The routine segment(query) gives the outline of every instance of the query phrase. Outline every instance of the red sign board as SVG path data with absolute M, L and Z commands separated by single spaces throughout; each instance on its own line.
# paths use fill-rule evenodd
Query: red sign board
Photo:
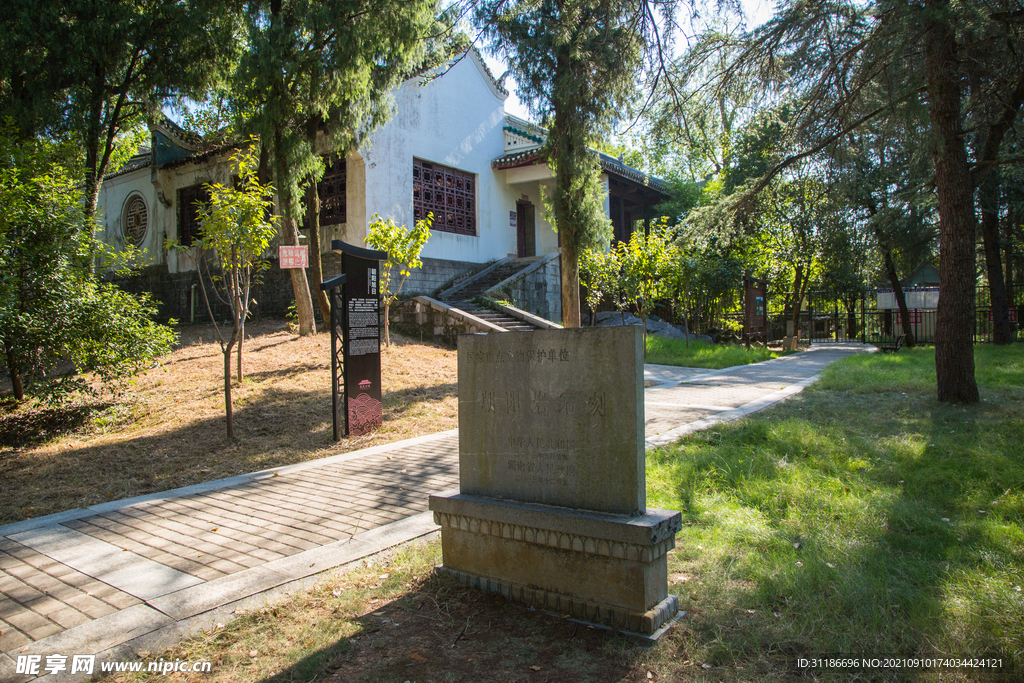
M 1009 322 L 1014 323 L 1018 322 L 1017 313 L 1017 306 L 1009 306 L 1008 309 L 1008 314 Z M 994 316 L 993 309 L 989 306 L 988 316 L 989 314 L 989 322 L 994 322 Z
M 308 246 L 279 246 L 279 256 L 280 268 L 284 269 L 303 268 L 308 268 Z
M 921 311 L 916 309 L 908 311 L 911 324 L 921 324 Z M 898 326 L 902 324 L 901 314 L 898 310 L 895 313 L 896 323 Z

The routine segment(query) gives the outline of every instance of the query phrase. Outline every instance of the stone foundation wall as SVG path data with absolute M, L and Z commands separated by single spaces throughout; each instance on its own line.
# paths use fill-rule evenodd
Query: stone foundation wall
M 413 270 L 400 291 L 403 298 L 419 295 L 433 295 L 443 287 L 447 288 L 456 280 L 472 273 L 480 268 L 483 264 L 459 261 L 452 261 L 428 258 L 423 258 L 423 267 Z M 392 281 L 396 283 L 401 276 L 395 268 L 392 274 Z
M 561 323 L 561 304 L 560 258 L 557 254 L 553 254 L 487 293 L 496 298 L 506 298 L 516 307 L 551 321 Z
M 444 305 L 439 302 L 432 303 L 424 297 L 398 302 L 388 312 L 391 329 L 407 335 L 425 340 L 431 339 L 440 341 L 451 346 L 456 346 L 458 334 L 475 333 L 504 332 L 501 328 L 458 310 L 445 310 Z
M 172 318 L 183 324 L 207 324 L 209 319 L 196 271 L 169 273 L 165 265 L 154 265 L 142 269 L 139 273 L 128 277 L 107 277 L 124 290 L 133 293 L 150 292 L 157 305 L 157 319 L 164 322 Z M 259 274 L 259 281 L 252 286 L 251 296 L 256 302 L 251 309 L 253 317 L 284 317 L 294 299 L 290 273 L 278 267 L 278 261 L 272 258 L 270 267 Z M 424 267 L 413 271 L 402 290 L 402 296 L 432 292 L 456 278 L 468 274 L 481 265 L 474 263 L 436 259 L 423 259 Z M 340 274 L 341 262 L 339 254 L 329 253 L 321 255 L 324 280 Z M 218 320 L 230 320 L 230 310 L 209 289 L 209 281 L 205 280 L 211 306 Z M 315 316 L 320 320 L 319 309 L 314 303 Z M 314 286 L 310 278 L 311 294 Z M 193 295 L 194 299 L 194 321 L 193 316 Z

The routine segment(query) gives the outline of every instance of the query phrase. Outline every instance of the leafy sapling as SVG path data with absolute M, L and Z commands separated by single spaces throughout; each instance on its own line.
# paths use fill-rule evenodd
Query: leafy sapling
M 379 215 L 374 215 L 370 222 L 366 245 L 388 253 L 388 258 L 381 266 L 380 285 L 385 305 L 384 330 L 385 345 L 389 346 L 389 313 L 391 304 L 396 301 L 405 282 L 413 269 L 422 267 L 420 254 L 429 236 L 433 217 L 433 213 L 428 213 L 426 218 L 416 222 L 412 230 L 407 230 L 405 226 L 396 226 L 392 219 L 382 220 Z M 392 288 L 392 271 L 397 267 L 399 276 L 397 287 Z

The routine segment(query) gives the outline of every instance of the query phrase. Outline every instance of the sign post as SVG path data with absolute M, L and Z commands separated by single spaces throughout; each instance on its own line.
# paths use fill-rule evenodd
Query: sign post
M 342 333 L 341 320 L 343 307 L 344 289 L 347 277 L 344 273 L 325 282 L 320 285 L 321 290 L 328 292 L 331 314 L 330 326 L 331 334 L 332 405 L 333 439 L 339 442 L 341 435 L 341 424 L 340 415 L 343 404 L 341 397 L 344 392 L 342 384 L 344 363 L 342 348 Z
M 346 436 L 361 436 L 382 425 L 383 415 L 381 377 L 380 336 L 381 294 L 379 284 L 380 262 L 389 258 L 386 252 L 357 247 L 334 239 L 331 250 L 342 255 L 342 272 L 346 278 L 340 309 L 344 384 L 344 407 L 346 419 Z M 332 319 L 335 310 L 332 299 Z

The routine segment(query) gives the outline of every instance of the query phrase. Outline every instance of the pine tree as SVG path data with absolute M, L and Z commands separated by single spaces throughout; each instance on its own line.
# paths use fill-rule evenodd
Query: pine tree
M 166 100 L 180 95 L 199 95 L 217 76 L 218 71 L 228 64 L 234 47 L 235 3 L 216 0 L 59 0 L 7 0 L 0 22 L 0 116 L 12 116 L 24 140 L 39 134 L 74 140 L 85 152 L 84 182 L 86 219 L 95 216 L 103 176 L 108 172 L 119 133 L 141 123 Z
M 669 13 L 673 3 L 639 3 L 622 0 L 485 0 L 477 8 L 477 22 L 495 52 L 505 57 L 519 87 L 519 96 L 539 115 L 550 120 L 549 133 L 543 152 L 557 179 L 549 211 L 561 242 L 561 287 L 563 326 L 580 326 L 579 255 L 582 250 L 606 242 L 612 232 L 599 186 L 600 170 L 598 156 L 590 147 L 607 132 L 636 90 L 644 64 L 644 57 L 657 32 L 652 7 L 660 5 Z
M 776 93 L 798 101 L 787 137 L 793 144 L 790 155 L 756 182 L 746 197 L 753 197 L 789 166 L 819 153 L 849 133 L 899 114 L 902 107 L 920 106 L 927 110 L 939 220 L 940 295 L 936 332 L 937 395 L 941 402 L 972 403 L 980 400 L 974 374 L 973 341 L 975 282 L 975 245 L 978 223 L 974 208 L 974 192 L 994 166 L 1012 161 L 1001 155 L 1004 139 L 1018 118 L 1024 101 L 1024 16 L 1014 0 L 994 0 L 983 4 L 930 0 L 920 3 L 900 3 L 884 0 L 865 4 L 836 0 L 791 0 L 780 4 L 775 18 L 749 36 L 744 50 L 725 69 L 731 79 L 759 79 Z
M 317 134 L 322 131 L 327 149 L 343 156 L 360 138 L 389 119 L 390 92 L 420 57 L 424 39 L 433 25 L 436 6 L 434 0 L 414 0 L 398 3 L 387 0 L 274 0 L 252 3 L 247 18 L 248 44 L 234 81 L 238 109 L 246 114 L 240 129 L 260 137 L 278 194 L 283 245 L 299 245 L 297 221 L 302 217 L 305 185 L 323 173 Z M 300 269 L 292 269 L 291 274 L 301 335 L 314 332 L 312 299 L 306 274 Z M 309 260 L 319 260 L 319 235 L 315 233 Z

